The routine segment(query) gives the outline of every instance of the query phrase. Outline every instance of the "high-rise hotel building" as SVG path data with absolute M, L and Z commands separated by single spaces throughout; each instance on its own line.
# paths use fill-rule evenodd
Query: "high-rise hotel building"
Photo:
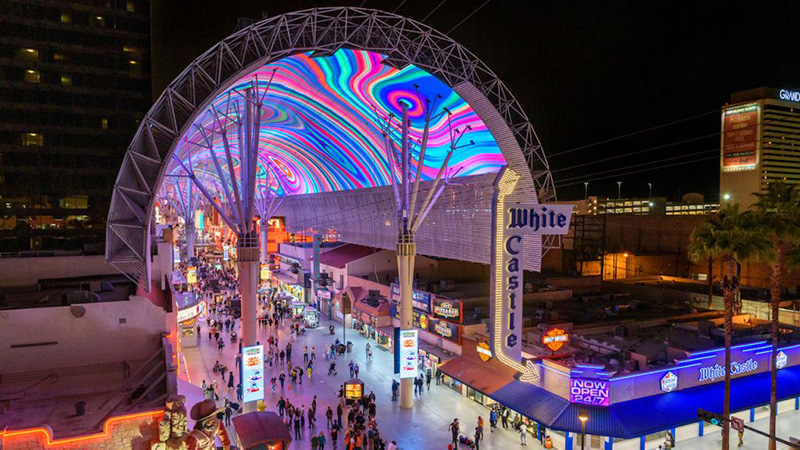
M 763 192 L 770 183 L 781 180 L 793 184 L 800 184 L 800 90 L 762 87 L 732 94 L 730 104 L 724 106 L 722 112 L 720 175 L 720 203 L 735 202 L 748 209 L 756 200 L 754 192 Z
M 0 173 L 0 252 L 15 252 L 27 250 L 79 250 L 91 247 L 101 250 L 109 201 L 122 159 L 140 121 L 151 105 L 150 58 L 150 0 L 1 0 L 0 5 Z

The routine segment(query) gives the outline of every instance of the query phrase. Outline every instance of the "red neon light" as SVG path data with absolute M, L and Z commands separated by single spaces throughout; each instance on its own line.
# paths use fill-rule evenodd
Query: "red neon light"
M 51 429 L 43 427 L 12 431 L 0 431 L 0 436 L 7 437 L 23 436 L 24 435 L 41 433 L 45 435 L 46 445 L 47 447 L 75 442 L 104 439 L 109 437 L 109 430 L 112 423 L 132 419 L 136 419 L 151 416 L 159 416 L 159 418 L 163 416 L 163 411 L 158 410 L 147 412 L 111 417 L 104 424 L 102 432 L 95 434 L 62 439 L 53 440 L 51 436 Z

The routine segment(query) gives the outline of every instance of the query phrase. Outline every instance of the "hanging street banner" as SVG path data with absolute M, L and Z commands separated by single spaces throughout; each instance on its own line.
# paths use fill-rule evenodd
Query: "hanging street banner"
M 493 199 L 492 265 L 491 326 L 491 350 L 498 360 L 522 373 L 520 381 L 531 382 L 538 379 L 538 367 L 530 360 L 523 366 L 522 357 L 523 289 L 523 240 L 524 236 L 563 235 L 568 233 L 574 205 L 526 203 L 507 203 L 504 198 L 513 192 L 520 176 L 510 169 L 506 169 L 500 174 L 495 182 L 495 195 Z

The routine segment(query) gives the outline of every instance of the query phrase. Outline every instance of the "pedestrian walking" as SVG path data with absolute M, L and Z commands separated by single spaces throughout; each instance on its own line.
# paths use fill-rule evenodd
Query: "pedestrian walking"
M 326 444 L 326 440 L 323 432 L 321 430 L 318 435 L 318 449 L 320 450 L 324 450 L 325 444 Z
M 479 425 L 475 428 L 475 437 L 474 435 L 475 448 L 476 450 L 480 450 L 480 443 L 483 439 L 483 427 Z
M 356 380 L 359 376 L 359 367 L 357 363 L 355 363 L 353 368 Z
M 448 427 L 451 432 L 452 438 L 452 443 L 454 448 L 458 448 L 458 438 L 460 430 L 459 420 L 456 417 L 453 422 L 450 423 L 449 427 Z
M 519 424 L 520 444 L 522 446 L 527 446 L 527 426 L 523 423 Z
M 229 374 L 228 384 L 228 388 L 229 390 L 233 388 L 234 386 L 234 374 L 232 370 Z
M 327 423 L 327 428 L 330 429 L 333 424 L 333 412 L 330 406 L 328 406 L 328 407 L 325 414 L 326 415 Z

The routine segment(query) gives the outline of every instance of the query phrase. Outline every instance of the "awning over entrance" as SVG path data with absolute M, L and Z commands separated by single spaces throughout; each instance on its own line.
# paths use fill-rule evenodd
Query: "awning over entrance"
M 491 393 L 487 393 L 491 398 L 528 417 L 556 430 L 580 432 L 579 410 L 587 410 L 590 419 L 586 422 L 586 433 L 594 435 L 628 438 L 633 438 L 697 422 L 697 408 L 721 413 L 723 400 L 723 382 L 629 401 L 605 407 L 572 404 L 567 400 L 538 387 L 515 380 Z M 769 372 L 732 380 L 731 411 L 739 411 L 769 404 Z M 800 366 L 782 369 L 778 373 L 778 400 L 784 400 L 800 396 Z
M 496 360 L 492 360 L 485 362 L 478 362 L 466 357 L 462 356 L 445 363 L 439 366 L 439 370 L 449 376 L 486 395 L 492 396 L 494 392 L 514 381 L 514 376 L 517 372 Z

